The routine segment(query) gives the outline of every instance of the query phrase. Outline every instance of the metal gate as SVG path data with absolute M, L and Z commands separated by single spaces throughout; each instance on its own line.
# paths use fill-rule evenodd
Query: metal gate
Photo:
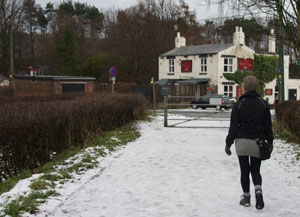
M 211 100 L 210 103 L 205 106 L 209 107 L 215 107 L 214 109 L 203 111 L 205 110 L 189 109 L 188 108 L 196 104 L 192 104 L 189 102 L 197 98 L 196 97 L 188 96 L 178 96 L 164 95 L 164 127 L 189 128 L 229 128 L 230 118 L 230 111 L 225 111 L 221 109 L 219 102 L 215 100 Z M 176 117 L 169 118 L 169 114 L 173 113 L 178 114 L 182 114 L 182 118 L 174 118 Z M 184 109 L 178 109 L 178 107 L 182 107 Z M 177 109 L 172 109 L 173 106 Z M 205 104 L 201 104 L 202 107 Z

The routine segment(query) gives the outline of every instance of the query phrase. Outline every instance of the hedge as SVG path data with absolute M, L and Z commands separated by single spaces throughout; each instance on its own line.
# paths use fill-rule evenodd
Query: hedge
M 276 114 L 277 120 L 281 122 L 283 126 L 292 132 L 300 139 L 300 101 L 286 101 L 284 102 L 279 104 L 276 108 Z
M 59 153 L 71 146 L 84 146 L 87 140 L 106 131 L 114 129 L 140 117 L 144 114 L 146 103 L 144 96 L 131 94 L 127 95 L 115 94 L 92 94 L 90 95 L 66 95 L 57 97 L 43 98 L 38 97 L 28 98 L 19 98 L 15 99 L 9 98 L 0 98 L 0 181 L 5 179 L 9 176 L 18 174 L 22 169 L 33 169 L 49 161 L 54 153 Z

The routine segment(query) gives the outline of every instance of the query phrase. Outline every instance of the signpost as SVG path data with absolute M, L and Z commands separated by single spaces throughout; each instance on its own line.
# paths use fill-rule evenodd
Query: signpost
M 110 81 L 111 79 L 112 83 L 112 93 L 114 93 L 114 85 L 116 81 L 116 76 L 118 71 L 117 70 L 115 67 L 111 67 L 109 70 L 109 73 L 111 77 Z

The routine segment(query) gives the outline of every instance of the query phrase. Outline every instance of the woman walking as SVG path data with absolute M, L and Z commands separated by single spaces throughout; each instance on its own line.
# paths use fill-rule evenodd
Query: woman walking
M 250 184 L 250 172 L 251 174 L 255 190 L 256 206 L 257 209 L 263 209 L 264 205 L 262 190 L 262 178 L 260 172 L 261 162 L 259 150 L 259 146 L 256 144 L 257 139 L 266 140 L 270 145 L 273 150 L 273 138 L 272 124 L 269 106 L 266 101 L 262 99 L 256 91 L 259 84 L 258 79 L 254 76 L 248 76 L 244 78 L 244 83 L 243 83 L 245 92 L 239 99 L 232 109 L 230 127 L 226 140 L 225 153 L 231 155 L 230 148 L 235 140 L 235 144 L 236 152 L 238 156 L 241 174 L 241 183 L 243 194 L 240 201 L 240 205 L 247 207 L 249 207 L 251 203 Z

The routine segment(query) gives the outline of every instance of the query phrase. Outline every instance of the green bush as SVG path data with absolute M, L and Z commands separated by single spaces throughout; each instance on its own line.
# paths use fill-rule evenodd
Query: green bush
M 72 96 L 63 96 L 47 98 L 39 98 L 39 97 L 23 99 L 6 99 L 0 100 L 0 181 L 5 179 L 10 176 L 18 174 L 22 170 L 27 169 L 32 170 L 37 167 L 42 165 L 51 160 L 53 153 L 59 153 L 72 146 L 83 147 L 87 141 L 97 135 L 101 135 L 103 131 L 112 130 L 140 117 L 144 114 L 146 102 L 144 96 L 131 94 L 127 95 L 115 94 L 104 94 L 96 94 Z

